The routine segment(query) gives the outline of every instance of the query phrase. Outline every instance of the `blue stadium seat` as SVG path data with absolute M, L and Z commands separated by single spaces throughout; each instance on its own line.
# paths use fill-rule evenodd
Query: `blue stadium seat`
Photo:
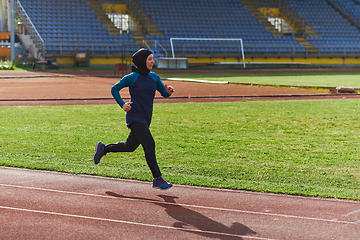
M 46 50 L 51 51 L 61 50 L 66 51 L 72 51 L 76 48 L 83 51 L 86 47 L 93 46 L 108 45 L 114 40 L 119 41 L 120 37 L 112 37 L 102 25 L 101 20 L 96 17 L 93 11 L 91 11 L 90 6 L 85 0 L 54 0 L 50 1 L 38 0 L 20 0 L 22 5 L 32 21 L 45 42 Z M 102 51 L 100 50 L 106 51 L 107 49 L 98 47 L 97 50 Z M 133 38 L 131 43 L 134 43 Z M 61 47 L 55 47 L 55 45 L 59 46 Z M 97 34 L 92 36 L 91 34 Z
M 294 36 L 290 37 L 285 36 L 274 37 L 239 0 L 187 0 L 177 1 L 175 8 L 173 2 L 168 0 L 134 0 L 145 10 L 148 15 L 157 25 L 163 35 L 146 35 L 145 40 L 150 41 L 158 40 L 169 51 L 169 38 L 175 37 L 226 38 L 243 38 L 245 45 L 245 51 L 271 51 L 300 52 L 306 51 L 304 47 L 298 43 Z M 20 0 L 26 11 L 44 40 L 48 50 L 55 49 L 51 44 L 56 42 L 70 50 L 77 47 L 81 49 L 92 46 L 95 51 L 109 51 L 109 49 L 120 49 L 116 44 L 122 42 L 128 45 L 126 49 L 135 49 L 139 46 L 132 35 L 110 35 L 85 0 Z M 295 0 L 283 0 L 285 4 L 298 13 L 301 18 L 310 26 L 315 29 L 316 35 L 306 37 L 316 45 L 331 44 L 339 46 L 333 51 L 341 52 L 341 47 L 346 48 L 348 44 L 358 43 L 360 39 L 360 31 L 330 6 L 326 0 L 309 0 L 305 1 Z M 360 23 L 360 6 L 349 0 L 329 0 L 344 11 L 356 22 Z M 215 51 L 221 52 L 238 51 L 238 47 L 230 43 L 203 43 L 208 48 L 211 44 Z M 199 51 L 206 52 L 206 47 L 193 44 L 176 47 L 182 50 L 194 52 Z M 348 47 L 350 52 L 355 48 Z M 257 47 L 250 46 L 254 43 Z M 282 47 L 274 47 L 278 44 Z M 274 46 L 267 49 L 270 45 Z

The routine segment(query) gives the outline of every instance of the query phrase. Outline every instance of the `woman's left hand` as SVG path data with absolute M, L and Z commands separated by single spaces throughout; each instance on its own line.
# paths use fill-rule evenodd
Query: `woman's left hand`
M 167 86 L 169 85 L 165 84 L 165 87 L 168 94 L 170 95 L 175 91 L 173 87 L 171 86 Z

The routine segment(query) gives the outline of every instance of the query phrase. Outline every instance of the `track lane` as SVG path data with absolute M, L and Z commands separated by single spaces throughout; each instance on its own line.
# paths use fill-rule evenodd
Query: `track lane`
M 0 232 L 1 236 L 26 236 L 31 239 L 38 238 L 43 231 L 44 237 L 49 231 L 53 234 L 60 234 L 59 228 L 78 239 L 97 239 L 101 238 L 114 239 L 130 238 L 135 239 L 168 239 L 169 235 L 173 239 L 334 239 L 338 238 L 355 239 L 360 229 L 360 204 L 356 201 L 343 201 L 248 192 L 202 188 L 176 185 L 168 191 L 152 190 L 151 183 L 125 180 L 19 169 L 0 167 L 0 220 L 6 223 Z M 15 234 L 11 229 L 21 229 Z

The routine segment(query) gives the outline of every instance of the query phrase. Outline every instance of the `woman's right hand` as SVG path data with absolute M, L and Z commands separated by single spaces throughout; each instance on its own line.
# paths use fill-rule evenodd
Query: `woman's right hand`
M 131 104 L 134 102 L 129 102 L 125 103 L 122 107 L 125 112 L 127 112 L 131 110 Z

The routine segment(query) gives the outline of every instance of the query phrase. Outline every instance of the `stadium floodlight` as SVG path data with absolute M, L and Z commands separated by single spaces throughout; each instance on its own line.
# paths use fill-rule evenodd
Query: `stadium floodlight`
M 177 40 L 194 41 L 239 41 L 239 42 L 241 49 L 241 57 L 243 61 L 243 65 L 245 69 L 246 68 L 244 52 L 243 44 L 243 40 L 240 38 L 170 38 L 170 42 L 172 54 L 172 57 L 175 58 L 173 43 L 173 41 Z

